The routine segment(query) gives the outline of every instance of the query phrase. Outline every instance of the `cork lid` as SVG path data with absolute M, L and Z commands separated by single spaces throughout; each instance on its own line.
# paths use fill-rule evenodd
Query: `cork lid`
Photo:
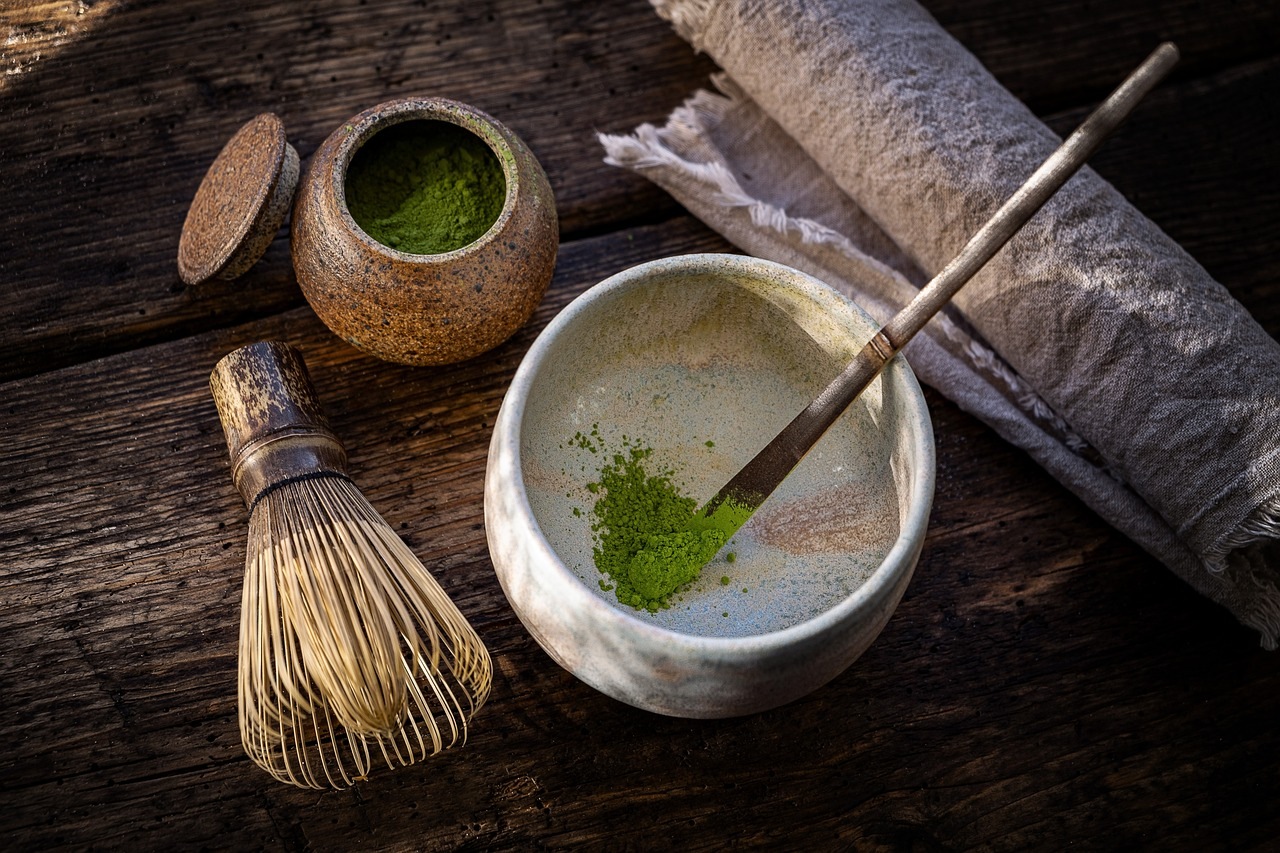
M 287 141 L 282 121 L 272 113 L 261 114 L 244 125 L 225 145 L 206 174 L 193 199 L 183 227 L 178 250 L 178 269 L 183 282 L 194 286 L 214 278 L 232 280 L 246 271 L 262 256 L 283 223 L 298 183 L 299 159 L 295 149 Z

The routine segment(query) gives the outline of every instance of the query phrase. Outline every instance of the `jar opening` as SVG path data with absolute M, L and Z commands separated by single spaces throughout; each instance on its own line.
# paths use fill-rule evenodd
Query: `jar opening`
M 355 152 L 346 173 L 344 189 L 348 211 L 358 226 L 371 238 L 395 250 L 411 254 L 439 254 L 460 249 L 478 240 L 491 228 L 503 210 L 508 189 L 500 159 L 480 137 L 465 128 L 444 121 L 416 119 L 389 126 L 373 135 Z

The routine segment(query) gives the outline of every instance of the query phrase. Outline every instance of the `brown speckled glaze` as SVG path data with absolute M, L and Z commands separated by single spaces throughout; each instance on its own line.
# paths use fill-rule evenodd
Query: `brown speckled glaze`
M 333 332 L 357 347 L 385 360 L 414 365 L 450 364 L 475 356 L 504 342 L 531 316 L 551 280 L 558 247 L 558 220 L 548 179 L 534 156 L 515 134 L 485 113 L 461 103 L 439 98 L 410 98 L 380 104 L 356 116 L 333 133 L 314 154 L 295 202 L 292 224 L 292 259 L 301 289 L 317 315 Z M 453 252 L 417 256 L 397 251 L 371 238 L 353 221 L 345 202 L 345 171 L 358 148 L 379 131 L 402 122 L 422 119 L 448 122 L 468 129 L 489 145 L 502 165 L 507 185 L 506 204 L 494 225 L 477 241 Z

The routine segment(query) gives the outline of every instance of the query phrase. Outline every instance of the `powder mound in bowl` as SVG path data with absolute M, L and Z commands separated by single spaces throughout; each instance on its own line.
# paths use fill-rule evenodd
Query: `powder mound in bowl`
M 696 500 L 682 495 L 672 480 L 673 471 L 664 469 L 650 476 L 644 467 L 654 452 L 623 436 L 623 448 L 602 467 L 599 481 L 588 485 L 589 492 L 602 495 L 594 502 L 592 530 L 598 542 L 592 552 L 598 571 L 610 577 L 618 602 L 652 612 L 669 607 L 671 595 L 700 577 L 701 568 L 717 554 L 737 526 L 727 513 L 718 513 L 709 519 L 696 516 Z M 578 433 L 572 443 L 594 453 L 600 450 L 598 427 L 588 436 Z

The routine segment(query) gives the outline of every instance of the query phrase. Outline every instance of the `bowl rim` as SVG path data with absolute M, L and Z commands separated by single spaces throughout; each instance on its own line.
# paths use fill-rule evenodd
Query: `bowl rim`
M 795 624 L 763 633 L 725 637 L 693 634 L 649 623 L 602 599 L 561 559 L 541 528 L 529 502 L 521 464 L 521 436 L 529 391 L 557 337 L 602 298 L 674 274 L 703 274 L 725 272 L 784 279 L 809 294 L 826 291 L 848 305 L 874 329 L 879 325 L 856 303 L 813 276 L 774 261 L 741 255 L 693 252 L 640 263 L 612 275 L 583 292 L 553 318 L 527 351 L 511 382 L 495 425 L 493 459 L 510 469 L 499 473 L 517 490 L 515 503 L 527 532 L 535 536 L 537 549 L 550 557 L 549 568 L 572 597 L 575 610 L 583 607 L 592 618 L 616 621 L 634 633 L 672 649 L 690 651 L 705 659 L 735 659 L 765 655 L 818 639 L 855 620 L 863 610 L 871 618 L 878 604 L 891 593 L 904 572 L 912 574 L 920 545 L 925 536 L 934 493 L 936 460 L 932 426 L 923 393 L 905 358 L 899 355 L 903 390 L 921 417 L 907 419 L 908 439 L 915 444 L 911 487 L 915 499 L 909 504 L 893 546 L 868 578 L 836 604 Z

